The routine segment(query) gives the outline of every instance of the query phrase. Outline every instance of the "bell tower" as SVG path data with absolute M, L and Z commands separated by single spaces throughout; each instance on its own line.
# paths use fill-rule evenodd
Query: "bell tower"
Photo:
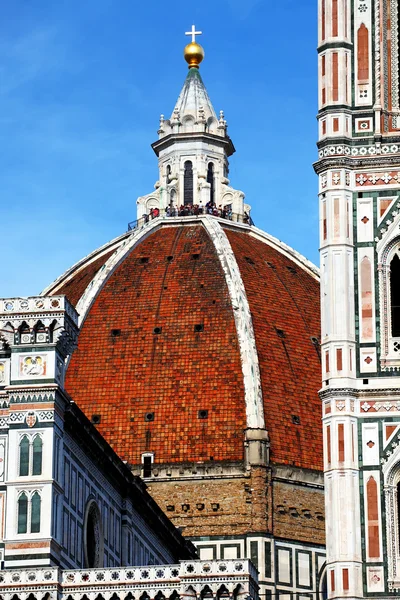
M 327 538 L 327 581 L 329 598 L 386 598 L 398 596 L 400 588 L 400 536 L 399 532 L 400 466 L 400 293 L 400 130 L 399 77 L 399 6 L 397 0 L 319 0 L 318 65 L 319 72 L 318 159 L 314 166 L 319 179 L 322 322 L 321 342 L 322 358 L 322 390 Z

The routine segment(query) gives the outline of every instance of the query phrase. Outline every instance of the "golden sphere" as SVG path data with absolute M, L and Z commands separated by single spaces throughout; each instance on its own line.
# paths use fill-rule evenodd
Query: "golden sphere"
M 201 45 L 196 42 L 191 42 L 185 47 L 184 52 L 184 57 L 190 68 L 194 67 L 198 68 L 203 59 L 205 55 L 204 50 Z

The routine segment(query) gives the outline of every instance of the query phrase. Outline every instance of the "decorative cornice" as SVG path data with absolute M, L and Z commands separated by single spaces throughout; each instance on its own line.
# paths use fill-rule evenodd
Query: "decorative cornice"
M 361 169 L 387 169 L 398 168 L 400 160 L 400 155 L 392 156 L 381 156 L 373 158 L 369 156 L 355 159 L 349 156 L 334 156 L 330 156 L 321 158 L 313 164 L 314 170 L 318 175 L 325 171 L 330 169 L 345 168 L 352 170 Z
M 229 137 L 222 137 L 210 133 L 202 132 L 190 132 L 188 133 L 183 133 L 171 134 L 156 141 L 151 146 L 158 157 L 161 150 L 179 142 L 187 140 L 192 141 L 204 141 L 221 147 L 225 147 L 226 155 L 230 156 L 236 151 L 232 141 Z

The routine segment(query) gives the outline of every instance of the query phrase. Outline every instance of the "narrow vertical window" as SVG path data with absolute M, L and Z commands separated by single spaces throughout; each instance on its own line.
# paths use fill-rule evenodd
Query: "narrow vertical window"
M 40 496 L 38 492 L 34 492 L 31 499 L 31 533 L 36 533 L 40 532 L 41 500 Z
M 29 476 L 29 456 L 30 446 L 28 437 L 24 436 L 20 441 L 19 450 L 19 476 Z
M 390 266 L 390 282 L 391 304 L 391 329 L 393 337 L 400 337 L 400 260 L 398 255 L 396 254 L 392 260 Z
M 321 41 L 324 41 L 326 36 L 326 0 L 321 0 Z
M 143 477 L 146 478 L 151 477 L 152 471 L 152 457 L 150 456 L 143 456 Z
M 191 160 L 184 163 L 184 204 L 193 204 L 193 169 Z
M 358 81 L 365 81 L 369 79 L 369 34 L 368 30 L 363 23 L 358 30 L 357 34 L 358 50 Z
M 210 199 L 211 203 L 214 203 L 215 199 L 214 198 L 215 194 L 214 173 L 214 167 L 213 163 L 209 163 L 208 165 L 207 176 L 207 181 L 210 185 Z
M 32 471 L 32 475 L 42 475 L 42 441 L 40 436 L 36 436 L 33 442 L 33 456 Z
M 22 493 L 19 497 L 18 502 L 18 532 L 19 534 L 23 533 L 27 533 L 27 528 L 28 506 L 28 500 L 26 494 Z

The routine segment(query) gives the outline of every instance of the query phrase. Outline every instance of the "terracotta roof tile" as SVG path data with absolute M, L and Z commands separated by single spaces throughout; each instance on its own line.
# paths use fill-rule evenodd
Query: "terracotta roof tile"
M 242 374 L 234 319 L 224 275 L 212 242 L 202 226 L 164 228 L 152 234 L 132 251 L 109 279 L 92 306 L 82 328 L 77 349 L 71 359 L 66 378 L 66 389 L 89 417 L 96 413 L 101 416 L 99 430 L 123 459 L 136 464 L 141 461 L 141 452 L 154 451 L 156 462 L 203 461 L 243 460 L 243 431 L 246 427 Z M 208 410 L 208 419 L 198 419 L 199 409 Z M 154 421 L 146 421 L 145 413 L 154 413 Z M 194 325 L 203 325 L 204 330 L 196 333 Z
M 319 284 L 307 271 L 273 247 L 243 232 L 235 232 L 227 228 L 226 232 L 237 260 L 245 286 L 253 321 L 261 374 L 266 425 L 271 441 L 271 460 L 276 463 L 296 465 L 305 468 L 322 470 L 322 444 L 321 405 L 318 394 L 321 384 L 319 349 L 311 339 L 320 337 L 320 325 Z M 300 424 L 293 423 L 293 417 L 300 417 Z

